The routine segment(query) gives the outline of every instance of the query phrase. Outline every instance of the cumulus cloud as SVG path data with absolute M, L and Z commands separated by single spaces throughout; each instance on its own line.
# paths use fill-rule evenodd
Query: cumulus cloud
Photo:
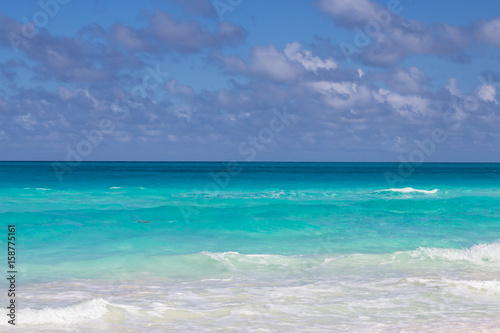
M 137 51 L 146 50 L 150 47 L 142 37 L 140 33 L 121 24 L 116 24 L 111 27 L 111 34 L 114 40 L 118 43 L 125 48 L 133 51 Z
M 364 86 L 359 86 L 354 82 L 343 82 L 321 81 L 315 82 L 306 82 L 304 85 L 313 91 L 318 93 L 323 96 L 324 100 L 327 105 L 336 109 L 341 109 L 364 106 L 371 102 L 372 96 L 368 87 Z
M 97 81 L 111 78 L 112 74 L 110 69 L 114 68 L 116 62 L 105 56 L 107 51 L 101 46 L 97 46 L 79 37 L 73 38 L 65 38 L 50 36 L 46 30 L 42 30 L 27 40 L 24 36 L 22 26 L 20 23 L 10 18 L 0 17 L 0 46 L 12 48 L 18 52 L 24 52 L 29 59 L 36 61 L 35 71 L 40 77 L 45 78 L 57 79 L 65 81 Z
M 421 95 L 413 94 L 402 94 L 381 88 L 380 88 L 371 92 L 375 101 L 380 104 L 384 104 L 388 105 L 391 112 L 409 120 L 414 120 L 419 119 L 420 122 L 423 116 L 429 118 L 437 115 L 429 99 Z
M 436 24 L 429 26 L 420 23 L 414 20 L 405 20 L 397 17 L 384 32 L 374 37 L 374 43 L 363 49 L 362 56 L 364 61 L 368 64 L 380 66 L 388 66 L 397 63 L 407 56 L 414 54 L 427 54 L 448 55 L 460 52 L 467 42 L 467 38 L 458 28 L 450 26 L 446 24 Z
M 349 53 L 355 54 L 360 53 L 362 60 L 369 65 L 388 66 L 399 62 L 405 57 L 412 54 L 439 54 L 446 55 L 458 53 L 468 42 L 467 33 L 460 28 L 443 23 L 429 24 L 423 24 L 413 19 L 406 19 L 399 15 L 403 8 L 399 6 L 390 6 L 386 8 L 375 2 L 367 0 L 317 0 L 318 7 L 332 17 L 336 24 L 355 30 L 357 34 L 352 41 L 346 41 L 346 45 L 350 46 Z
M 171 95 L 176 96 L 180 96 L 189 97 L 194 96 L 194 91 L 191 87 L 183 85 L 179 85 L 177 80 L 173 79 L 168 81 L 165 84 L 165 88 L 168 92 Z
M 476 36 L 479 40 L 487 43 L 494 46 L 500 46 L 500 17 L 488 21 L 484 20 L 477 23 L 475 31 Z
M 480 99 L 486 102 L 494 102 L 495 104 L 499 104 L 496 100 L 496 89 L 493 85 L 482 84 L 479 89 L 477 94 Z
M 386 98 L 388 104 L 392 107 L 395 112 L 404 117 L 412 119 L 416 116 L 425 116 L 429 115 L 431 111 L 429 105 L 429 101 L 422 97 L 414 95 L 402 95 L 395 93 L 389 93 Z
M 29 67 L 24 61 L 15 59 L 11 59 L 4 62 L 5 63 L 0 63 L 0 78 L 4 77 L 11 82 L 12 82 L 16 79 L 18 72 L 18 70 L 22 68 L 25 69 L 29 69 Z
M 252 59 L 249 68 L 250 72 L 259 75 L 267 76 L 278 81 L 287 81 L 295 79 L 300 72 L 300 68 L 294 64 L 281 52 L 279 52 L 273 44 L 268 46 L 259 46 L 255 47 L 252 53 Z
M 237 144 L 269 125 L 273 109 L 281 109 L 286 102 L 293 120 L 258 157 L 264 159 L 357 159 L 384 159 L 414 147 L 414 137 L 428 138 L 428 131 L 440 126 L 454 132 L 459 139 L 449 141 L 450 150 L 467 146 L 471 149 L 487 140 L 498 144 L 499 112 L 495 85 L 489 81 L 476 88 L 478 109 L 471 113 L 463 108 L 452 115 L 457 119 L 467 119 L 467 125 L 455 130 L 442 119 L 450 103 L 466 99 L 454 78 L 433 90 L 442 77 L 427 86 L 430 80 L 422 68 L 410 67 L 371 70 L 369 66 L 344 67 L 331 57 L 333 51 L 306 47 L 292 40 L 282 49 L 272 44 L 252 46 L 247 57 L 223 49 L 242 41 L 245 35 L 244 29 L 235 24 L 181 19 L 158 10 L 141 16 L 145 25 L 137 27 L 116 23 L 108 29 L 95 25 L 72 37 L 57 37 L 43 29 L 27 43 L 18 45 L 23 60 L 1 60 L 0 77 L 10 84 L 2 87 L 0 99 L 0 153 L 18 157 L 24 151 L 55 159 L 64 159 L 67 147 L 85 139 L 83 132 L 98 128 L 100 119 L 112 118 L 116 129 L 107 135 L 91 159 L 119 158 L 124 150 L 133 157 L 152 158 L 146 152 L 161 152 L 162 159 L 238 159 Z M 361 60 L 379 66 L 392 65 L 410 54 L 452 54 L 466 42 L 463 29 L 439 23 L 430 25 L 392 15 L 390 28 L 381 30 L 362 51 Z M 173 78 L 161 84 L 159 98 L 128 98 L 131 90 L 124 87 L 141 80 L 132 73 L 140 65 L 147 69 L 150 60 L 176 55 L 171 61 L 188 60 Z M 343 27 L 364 27 L 382 7 L 372 0 L 319 0 L 318 5 Z M 229 77 L 228 86 L 193 85 L 190 64 L 195 68 L 207 53 L 212 62 L 205 65 L 218 64 Z M 474 37 L 495 46 L 495 19 L 477 24 Z M 208 1 L 173 1 L 195 16 L 211 17 Z M 3 16 L 0 20 L 0 47 L 11 47 L 7 33 L 19 31 L 20 23 Z M 46 84 L 36 88 L 20 87 L 25 71 Z M 113 116 L 118 104 L 131 110 L 126 118 L 118 120 Z M 207 83 L 214 77 L 209 69 Z M 204 4 L 196 10 L 194 3 Z M 14 69 L 23 68 L 17 76 Z
M 320 69 L 324 69 L 328 70 L 337 68 L 337 63 L 334 59 L 330 58 L 323 60 L 318 57 L 313 56 L 311 52 L 307 50 L 303 50 L 301 44 L 297 42 L 292 42 L 294 43 L 287 44 L 284 50 L 284 53 L 289 60 L 297 62 L 301 64 L 306 70 L 316 72 Z
M 361 24 L 373 19 L 373 15 L 381 6 L 368 0 L 318 0 L 316 3 L 320 9 L 334 16 L 338 24 L 343 25 L 352 26 L 356 24 Z
M 387 82 L 390 87 L 394 90 L 399 92 L 408 93 L 418 93 L 423 91 L 423 85 L 428 79 L 423 70 L 421 70 L 414 66 L 410 66 L 409 68 L 405 69 L 399 68 L 389 75 Z
M 447 82 L 447 83 L 445 87 L 449 92 L 452 96 L 461 96 L 462 94 L 462 93 L 461 89 L 457 86 L 457 82 L 456 78 L 450 78 Z
M 29 58 L 35 62 L 34 70 L 39 80 L 50 79 L 55 79 L 67 82 L 95 82 L 116 79 L 119 71 L 124 68 L 136 68 L 140 65 L 144 66 L 143 61 L 135 54 L 140 53 L 156 54 L 163 52 L 196 53 L 208 49 L 221 48 L 227 45 L 233 45 L 239 42 L 244 38 L 245 32 L 241 27 L 227 22 L 218 23 L 213 32 L 196 21 L 175 18 L 161 10 L 157 10 L 152 13 L 144 12 L 144 16 L 147 21 L 147 28 L 139 29 L 116 23 L 108 31 L 96 24 L 83 28 L 76 37 L 63 37 L 53 36 L 43 29 L 29 38 L 25 37 L 22 24 L 11 18 L 0 15 L 0 46 L 12 48 L 19 52 L 23 52 Z M 9 76 L 8 71 L 3 72 Z M 100 40 L 96 43 L 93 39 Z
M 484 102 L 491 102 L 498 105 L 498 101 L 496 99 L 496 86 L 486 83 L 481 84 L 477 89 L 476 87 L 475 94 L 468 95 L 468 97 L 463 95 L 462 90 L 458 86 L 456 78 L 450 78 L 445 86 L 445 87 L 453 98 L 462 98 L 467 97 L 470 101 L 474 101 L 475 97 Z
M 233 45 L 241 42 L 245 35 L 244 31 L 240 26 L 227 22 L 218 23 L 215 31 L 208 30 L 197 21 L 175 18 L 171 15 L 161 10 L 156 10 L 152 13 L 147 13 L 148 27 L 144 29 L 138 29 L 125 26 L 121 24 L 115 24 L 111 29 L 111 35 L 114 41 L 123 47 L 132 51 L 141 52 L 149 52 L 172 51 L 184 53 L 192 53 L 199 52 L 206 48 L 218 48 L 228 45 Z
M 321 70 L 332 70 L 338 67 L 335 60 L 331 58 L 323 59 L 313 56 L 311 52 L 302 48 L 301 44 L 297 42 L 287 44 L 282 52 L 277 50 L 274 45 L 263 46 L 259 45 L 252 49 L 249 63 L 245 63 L 238 55 L 226 56 L 219 53 L 213 55 L 213 59 L 229 72 L 257 76 L 276 81 L 291 81 L 296 79 L 301 75 L 307 72 L 315 73 Z
M 411 143 L 416 134 L 426 137 L 425 129 L 432 128 L 441 120 L 444 109 L 437 110 L 432 100 L 417 93 L 401 93 L 383 88 L 363 76 L 355 81 L 314 79 L 310 77 L 303 81 L 290 82 L 286 85 L 268 79 L 254 80 L 225 89 L 203 90 L 197 93 L 190 86 L 181 84 L 175 79 L 167 81 L 164 86 L 168 93 L 163 101 L 156 102 L 146 99 L 131 101 L 121 99 L 132 110 L 127 118 L 114 122 L 116 129 L 106 137 L 102 146 L 91 157 L 97 160 L 101 156 L 117 156 L 118 147 L 127 147 L 128 152 L 141 154 L 141 149 L 133 146 L 139 141 L 143 147 L 155 147 L 162 151 L 173 151 L 171 158 L 177 158 L 187 151 L 203 159 L 208 153 L 221 159 L 220 151 L 234 152 L 231 158 L 237 158 L 237 144 L 267 126 L 272 115 L 271 110 L 293 100 L 289 108 L 294 120 L 276 139 L 280 142 L 281 151 L 291 150 L 297 153 L 298 159 L 312 149 L 321 150 L 324 155 L 312 154 L 310 158 L 332 154 L 339 156 L 338 146 L 353 151 L 372 149 L 385 149 L 388 154 L 414 148 Z M 99 121 L 104 118 L 114 119 L 112 107 L 120 93 L 118 88 L 76 88 L 62 85 L 53 93 L 35 89 L 21 90 L 9 97 L 9 102 L 0 103 L 1 139 L 11 145 L 13 138 L 18 137 L 17 144 L 34 141 L 45 153 L 50 146 L 55 152 L 53 156 L 64 159 L 67 144 L 74 145 L 86 137 L 81 132 L 98 128 Z M 480 102 L 482 107 L 468 117 L 468 128 L 480 128 L 488 120 L 488 133 L 494 133 L 500 123 L 500 119 L 492 115 L 486 118 L 485 106 L 497 107 L 491 101 L 494 96 L 490 88 L 485 87 Z M 270 147 L 261 157 L 270 158 L 280 156 Z M 171 104 L 168 98 L 181 96 L 183 104 Z M 453 90 L 453 79 L 448 87 Z M 467 138 L 472 134 L 464 132 Z

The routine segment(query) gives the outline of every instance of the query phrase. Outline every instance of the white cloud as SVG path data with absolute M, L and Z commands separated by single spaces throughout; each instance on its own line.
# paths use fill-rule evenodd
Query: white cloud
M 90 91 L 88 89 L 76 88 L 72 90 L 68 88 L 63 86 L 58 86 L 58 94 L 61 99 L 67 101 L 71 99 L 80 99 L 81 101 L 85 101 L 95 109 L 103 110 L 105 107 L 101 101 Z
M 482 100 L 486 102 L 494 102 L 495 104 L 499 104 L 496 100 L 496 89 L 493 85 L 482 84 L 478 92 L 478 97 Z
M 180 85 L 179 85 L 177 80 L 173 79 L 171 80 L 166 82 L 165 85 L 165 89 L 172 95 L 193 96 L 194 92 L 192 88 L 188 86 Z
M 366 105 L 372 101 L 372 96 L 370 90 L 365 86 L 359 86 L 355 83 L 346 81 L 342 82 L 320 81 L 316 82 L 309 82 L 305 84 L 306 87 L 324 96 L 325 103 L 330 106 L 338 109 L 343 108 L 348 108 L 361 105 Z
M 376 102 L 380 103 L 384 103 L 386 101 L 387 97 L 390 93 L 390 91 L 385 89 L 380 88 L 378 91 L 372 91 L 372 94 Z
M 319 69 L 333 69 L 337 68 L 337 63 L 334 59 L 330 58 L 323 60 L 318 57 L 313 56 L 310 51 L 302 49 L 302 45 L 298 42 L 294 42 L 286 45 L 284 53 L 289 60 L 297 62 L 301 64 L 307 71 L 311 71 L 315 72 Z
M 368 21 L 373 19 L 372 15 L 375 11 L 376 7 L 373 3 L 368 0 L 319 0 L 318 3 L 320 8 L 325 11 L 341 18 L 346 18 L 350 21 L 358 22 L 361 21 Z
M 392 76 L 389 81 L 393 89 L 400 92 L 413 93 L 419 93 L 422 89 L 422 84 L 427 78 L 424 71 L 417 68 L 417 67 L 412 66 L 407 69 L 398 69 Z
M 264 77 L 276 81 L 292 81 L 300 74 L 301 68 L 298 64 L 290 61 L 283 53 L 278 51 L 274 45 L 264 46 L 259 45 L 252 49 L 250 63 L 246 63 L 237 55 L 226 56 L 219 53 L 214 54 L 214 58 L 222 64 L 225 68 L 231 72 Z
M 138 50 L 145 49 L 146 45 L 144 41 L 134 30 L 120 24 L 115 24 L 111 29 L 112 35 L 115 40 L 119 43 L 126 48 L 133 50 Z
M 448 81 L 446 86 L 445 86 L 452 96 L 461 96 L 462 94 L 462 92 L 460 88 L 458 88 L 457 84 L 457 80 L 454 78 L 450 78 Z
M 299 71 L 288 59 L 285 55 L 277 50 L 274 45 L 269 45 L 268 47 L 262 46 L 257 46 L 253 51 L 253 57 L 251 63 L 251 70 L 253 73 L 260 74 L 267 76 L 278 81 L 287 81 L 295 79 Z
M 485 42 L 495 46 L 500 46 L 500 17 L 489 21 L 483 21 L 477 26 L 476 31 L 477 38 Z
M 341 25 L 351 28 L 357 28 L 356 36 L 364 36 L 365 42 L 357 41 L 356 37 L 347 43 L 362 50 L 361 57 L 365 63 L 380 66 L 388 66 L 398 62 L 410 54 L 452 54 L 464 47 L 469 39 L 469 35 L 465 29 L 443 23 L 431 24 L 418 22 L 414 19 L 407 19 L 389 10 L 376 1 L 364 0 L 317 0 L 318 6 L 321 10 L 329 14 L 337 25 Z M 371 33 L 366 32 L 367 23 L 378 26 L 377 32 Z M 402 6 L 393 2 L 388 8 L 393 8 L 396 12 L 402 10 Z
M 39 124 L 38 123 L 34 116 L 30 113 L 25 113 L 27 114 L 18 115 L 20 116 L 15 117 L 15 123 L 17 123 L 21 125 L 24 129 L 29 130 L 33 130 L 35 125 Z
M 429 104 L 428 100 L 419 96 L 413 95 L 402 95 L 395 93 L 390 93 L 387 97 L 387 101 L 390 106 L 399 114 L 407 118 L 411 118 L 415 115 L 424 116 L 429 114 Z
M 237 55 L 227 56 L 220 54 L 215 54 L 215 58 L 223 64 L 230 71 L 249 75 L 253 75 L 265 77 L 275 81 L 292 81 L 297 79 L 304 71 L 316 72 L 320 69 L 324 69 L 328 70 L 337 68 L 337 63 L 333 58 L 323 59 L 313 56 L 310 51 L 302 49 L 301 43 L 295 42 L 286 45 L 283 52 L 278 51 L 274 45 L 264 46 L 261 45 L 254 47 L 251 53 L 250 63 L 246 63 Z

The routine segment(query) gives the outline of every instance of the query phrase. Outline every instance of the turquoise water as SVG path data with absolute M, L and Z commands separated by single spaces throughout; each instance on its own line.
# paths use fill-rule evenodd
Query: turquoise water
M 425 164 L 393 183 L 387 174 L 402 176 L 396 163 L 83 163 L 59 176 L 50 162 L 1 162 L 0 167 L 0 216 L 6 236 L 8 224 L 16 224 L 19 280 L 19 332 L 84 332 L 163 331 L 174 332 L 223 330 L 228 332 L 257 331 L 267 332 L 322 331 L 441 331 L 472 328 L 488 331 L 500 326 L 500 243 L 500 164 Z

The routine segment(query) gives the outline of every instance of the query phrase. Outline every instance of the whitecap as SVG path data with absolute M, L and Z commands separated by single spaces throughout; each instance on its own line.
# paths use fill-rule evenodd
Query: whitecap
M 468 249 L 431 248 L 421 247 L 414 251 L 410 251 L 410 256 L 418 258 L 428 258 L 434 260 L 464 261 L 466 261 L 477 264 L 500 263 L 500 243 L 495 242 L 490 244 L 481 244 L 475 245 Z
M 19 317 L 21 318 L 21 323 L 25 325 L 31 325 L 35 326 L 40 325 L 49 325 L 53 324 L 60 325 L 68 325 L 77 324 L 86 321 L 99 319 L 108 311 L 107 307 L 110 303 L 100 298 L 98 299 L 94 299 L 73 305 L 69 306 L 52 308 L 34 309 L 28 308 L 20 309 Z
M 378 192 L 388 192 L 407 193 L 418 193 L 433 194 L 438 192 L 439 190 L 440 189 L 427 190 L 417 189 L 410 187 L 406 187 L 404 188 L 395 188 L 385 189 L 377 191 Z
M 228 252 L 216 253 L 205 251 L 201 252 L 201 254 L 205 255 L 216 261 L 223 263 L 224 265 L 232 270 L 237 270 L 233 263 L 231 262 L 230 257 L 233 256 L 239 256 L 241 255 L 237 252 L 231 252 L 233 251 Z

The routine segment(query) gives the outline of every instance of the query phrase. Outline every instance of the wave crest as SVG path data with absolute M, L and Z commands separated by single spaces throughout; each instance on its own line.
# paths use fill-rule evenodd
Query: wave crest
M 429 248 L 421 247 L 416 250 L 410 252 L 411 257 L 424 258 L 428 258 L 432 260 L 466 261 L 477 264 L 492 263 L 500 263 L 500 243 L 495 242 L 490 244 L 479 244 L 467 249 L 451 249 Z
M 21 323 L 27 325 L 46 325 L 50 324 L 65 325 L 70 325 L 80 323 L 84 321 L 99 319 L 108 311 L 107 307 L 110 303 L 100 298 L 98 299 L 94 299 L 73 305 L 64 307 L 37 309 L 26 308 L 20 310 Z
M 385 189 L 377 191 L 378 192 L 388 192 L 407 193 L 416 193 L 433 194 L 438 192 L 439 190 L 440 189 L 427 190 L 417 189 L 410 187 L 406 187 L 404 188 L 395 188 Z

